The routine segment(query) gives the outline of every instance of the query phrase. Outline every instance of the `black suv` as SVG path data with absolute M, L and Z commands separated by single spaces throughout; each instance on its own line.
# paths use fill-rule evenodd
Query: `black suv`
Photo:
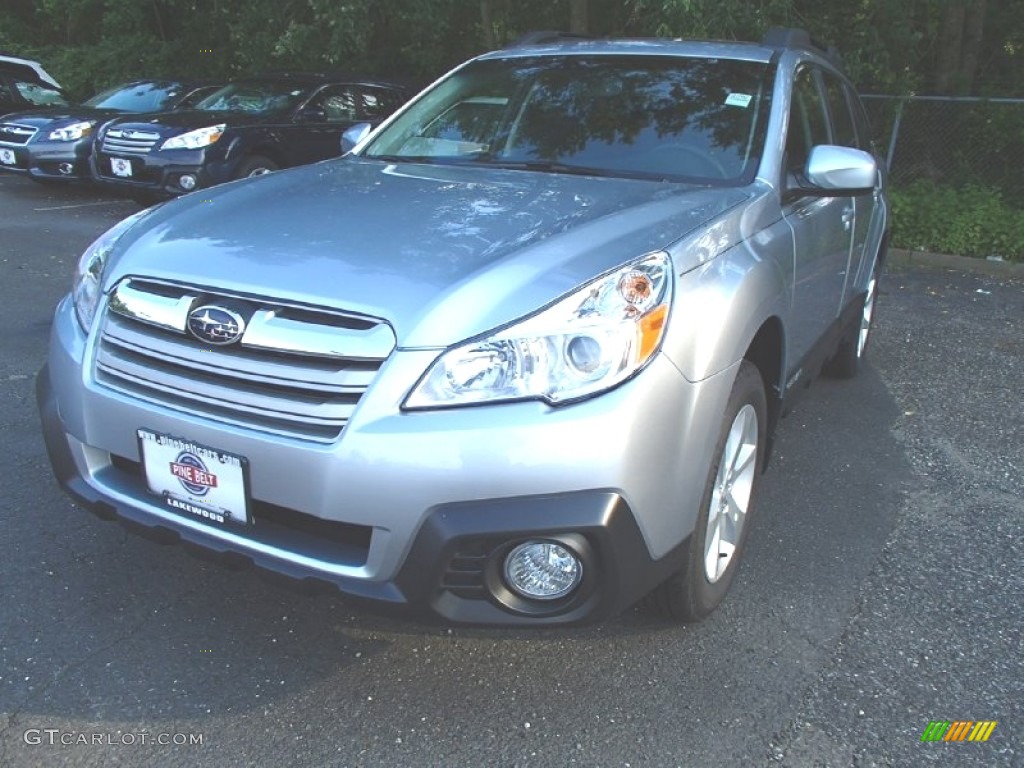
M 0 170 L 24 174 L 37 181 L 57 181 L 91 179 L 88 160 L 92 150 L 93 133 L 98 125 L 111 118 L 127 113 L 153 112 L 190 106 L 219 86 L 172 80 L 140 80 L 116 86 L 100 93 L 79 105 L 70 105 L 65 101 L 53 101 L 57 105 L 5 115 L 0 123 Z
M 340 139 L 344 130 L 357 123 L 377 124 L 403 104 L 409 94 L 399 84 L 346 79 L 317 74 L 275 74 L 237 81 L 215 91 L 190 110 L 148 116 L 144 119 L 124 118 L 107 123 L 96 137 L 93 168 L 96 179 L 125 188 L 142 200 L 169 197 L 232 180 L 335 157 L 340 153 Z

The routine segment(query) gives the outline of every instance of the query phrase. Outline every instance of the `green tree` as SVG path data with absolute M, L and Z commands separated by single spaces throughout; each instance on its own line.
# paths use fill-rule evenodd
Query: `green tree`
M 0 19 L 0 48 L 38 56 L 73 91 L 81 95 L 131 77 L 171 75 L 216 79 L 271 69 L 339 70 L 397 76 L 425 83 L 467 57 L 508 43 L 531 29 L 572 29 L 602 36 L 652 36 L 757 40 L 772 25 L 803 26 L 817 38 L 838 45 L 852 78 L 865 90 L 894 93 L 931 92 L 1018 96 L 1024 91 L 1024 3 L 1016 0 L 540 0 L 186 0 L 6 0 Z

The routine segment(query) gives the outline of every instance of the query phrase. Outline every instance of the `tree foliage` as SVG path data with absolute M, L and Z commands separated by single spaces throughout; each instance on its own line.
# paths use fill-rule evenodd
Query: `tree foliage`
M 534 29 L 571 29 L 601 36 L 660 36 L 756 40 L 772 25 L 803 26 L 819 39 L 837 44 L 860 87 L 875 91 L 964 93 L 1010 96 L 1024 96 L 1024 4 L 1016 0 L 636 0 L 210 0 L 5 0 L 5 12 L 0 18 L 0 49 L 37 56 L 75 93 L 82 96 L 131 77 L 173 75 L 215 79 L 274 69 L 331 70 L 398 76 L 423 84 L 469 56 L 502 45 Z

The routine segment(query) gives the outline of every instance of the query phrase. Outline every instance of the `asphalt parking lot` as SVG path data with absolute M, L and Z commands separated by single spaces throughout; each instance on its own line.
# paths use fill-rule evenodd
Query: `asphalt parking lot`
M 80 252 L 99 233 L 138 206 L 88 190 L 42 188 L 22 178 L 0 177 L 0 317 L 6 331 L 0 366 L 0 481 L 4 490 L 0 511 L 0 766 L 251 766 L 791 766 L 1024 765 L 1024 406 L 1024 284 L 1001 278 L 914 268 L 885 275 L 868 370 L 851 382 L 819 380 L 782 425 L 744 566 L 725 606 L 702 625 L 681 627 L 664 624 L 642 607 L 601 625 L 569 630 L 505 631 L 414 626 L 355 611 L 338 599 L 300 596 L 245 572 L 228 571 L 142 540 L 74 508 L 53 481 L 37 425 L 33 378 L 44 361 L 50 316 Z M 999 721 L 986 743 L 921 743 L 921 734 L 931 720 Z

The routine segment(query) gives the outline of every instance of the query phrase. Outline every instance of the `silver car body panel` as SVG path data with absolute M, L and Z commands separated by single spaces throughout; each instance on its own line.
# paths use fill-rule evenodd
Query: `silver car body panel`
M 863 295 L 888 224 L 885 194 L 817 194 L 786 201 L 782 171 L 789 93 L 785 76 L 776 78 L 763 160 L 751 184 L 730 187 L 365 159 L 355 156 L 218 186 L 198 199 L 183 197 L 149 211 L 114 244 L 104 275 L 102 299 L 90 334 L 83 333 L 69 297 L 57 307 L 47 371 L 59 417 L 62 446 L 95 496 L 144 513 L 172 528 L 200 530 L 213 540 L 318 574 L 390 586 L 429 517 L 450 504 L 606 490 L 626 501 L 652 561 L 668 556 L 693 532 L 718 433 L 737 369 L 761 329 L 779 328 L 778 379 L 766 382 L 771 399 L 781 399 L 809 351 Z M 409 412 L 401 405 L 442 351 L 537 313 L 598 276 L 655 251 L 669 254 L 673 270 L 672 301 L 660 350 L 639 373 L 600 395 L 555 408 L 537 400 Z M 252 500 L 372 530 L 365 559 L 341 562 L 249 539 L 241 527 L 213 526 L 175 514 L 118 468 L 140 460 L 138 429 L 180 437 L 247 459 Z M 486 58 L 566 53 L 688 55 L 777 62 L 784 73 L 811 56 L 756 46 L 636 41 L 620 44 L 593 42 L 500 52 Z M 199 302 L 244 303 L 252 310 L 241 343 L 226 351 L 183 347 L 189 310 Z M 369 364 L 369 368 L 331 369 L 338 361 Z M 240 387 L 236 403 L 225 402 L 233 386 Z
M 747 199 L 751 193 L 741 189 L 711 190 L 686 185 L 502 171 L 483 177 L 478 169 L 408 164 L 399 167 L 379 161 L 327 162 L 275 174 L 258 187 L 244 181 L 203 192 L 210 202 L 198 207 L 187 200 L 169 202 L 151 215 L 146 233 L 129 232 L 107 270 L 105 290 L 134 275 L 188 285 L 198 274 L 210 287 L 229 286 L 237 293 L 259 295 L 272 285 L 276 298 L 383 318 L 393 326 L 400 348 L 442 348 L 533 312 L 579 286 L 578 274 L 597 275 L 647 253 L 665 248 Z M 231 222 L 222 215 L 223 206 L 246 211 L 246 222 L 233 241 Z M 394 212 L 394 224 L 374 227 L 374 211 Z M 680 251 L 679 272 L 697 265 L 699 258 Z M 338 215 L 364 223 L 363 227 L 338 228 Z
M 373 397 L 362 402 L 338 441 L 324 445 L 243 428 L 125 396 L 98 383 L 92 374 L 98 346 L 96 335 L 87 340 L 78 327 L 69 300 L 60 305 L 51 343 L 51 377 L 57 388 L 63 422 L 87 481 L 98 491 L 176 520 L 156 498 L 126 489 L 110 470 L 110 454 L 139 461 L 137 427 L 174 435 L 248 458 L 253 499 L 306 511 L 320 518 L 370 526 L 374 531 L 368 560 L 356 576 L 383 581 L 393 577 L 418 527 L 429 509 L 448 502 L 601 488 L 620 491 L 637 510 L 672 510 L 672 514 L 643 515 L 638 521 L 652 555 L 661 556 L 693 526 L 710 459 L 692 460 L 704 454 L 699 443 L 715 423 L 728 393 L 731 369 L 704 383 L 691 385 L 665 357 L 657 358 L 644 373 L 614 391 L 567 408 L 552 408 L 536 401 L 404 414 L 399 408 L 410 386 L 435 357 L 431 350 L 400 351 L 390 357 L 373 384 Z M 656 411 L 645 406 L 653 400 L 664 406 Z M 230 528 L 214 535 L 236 536 Z

